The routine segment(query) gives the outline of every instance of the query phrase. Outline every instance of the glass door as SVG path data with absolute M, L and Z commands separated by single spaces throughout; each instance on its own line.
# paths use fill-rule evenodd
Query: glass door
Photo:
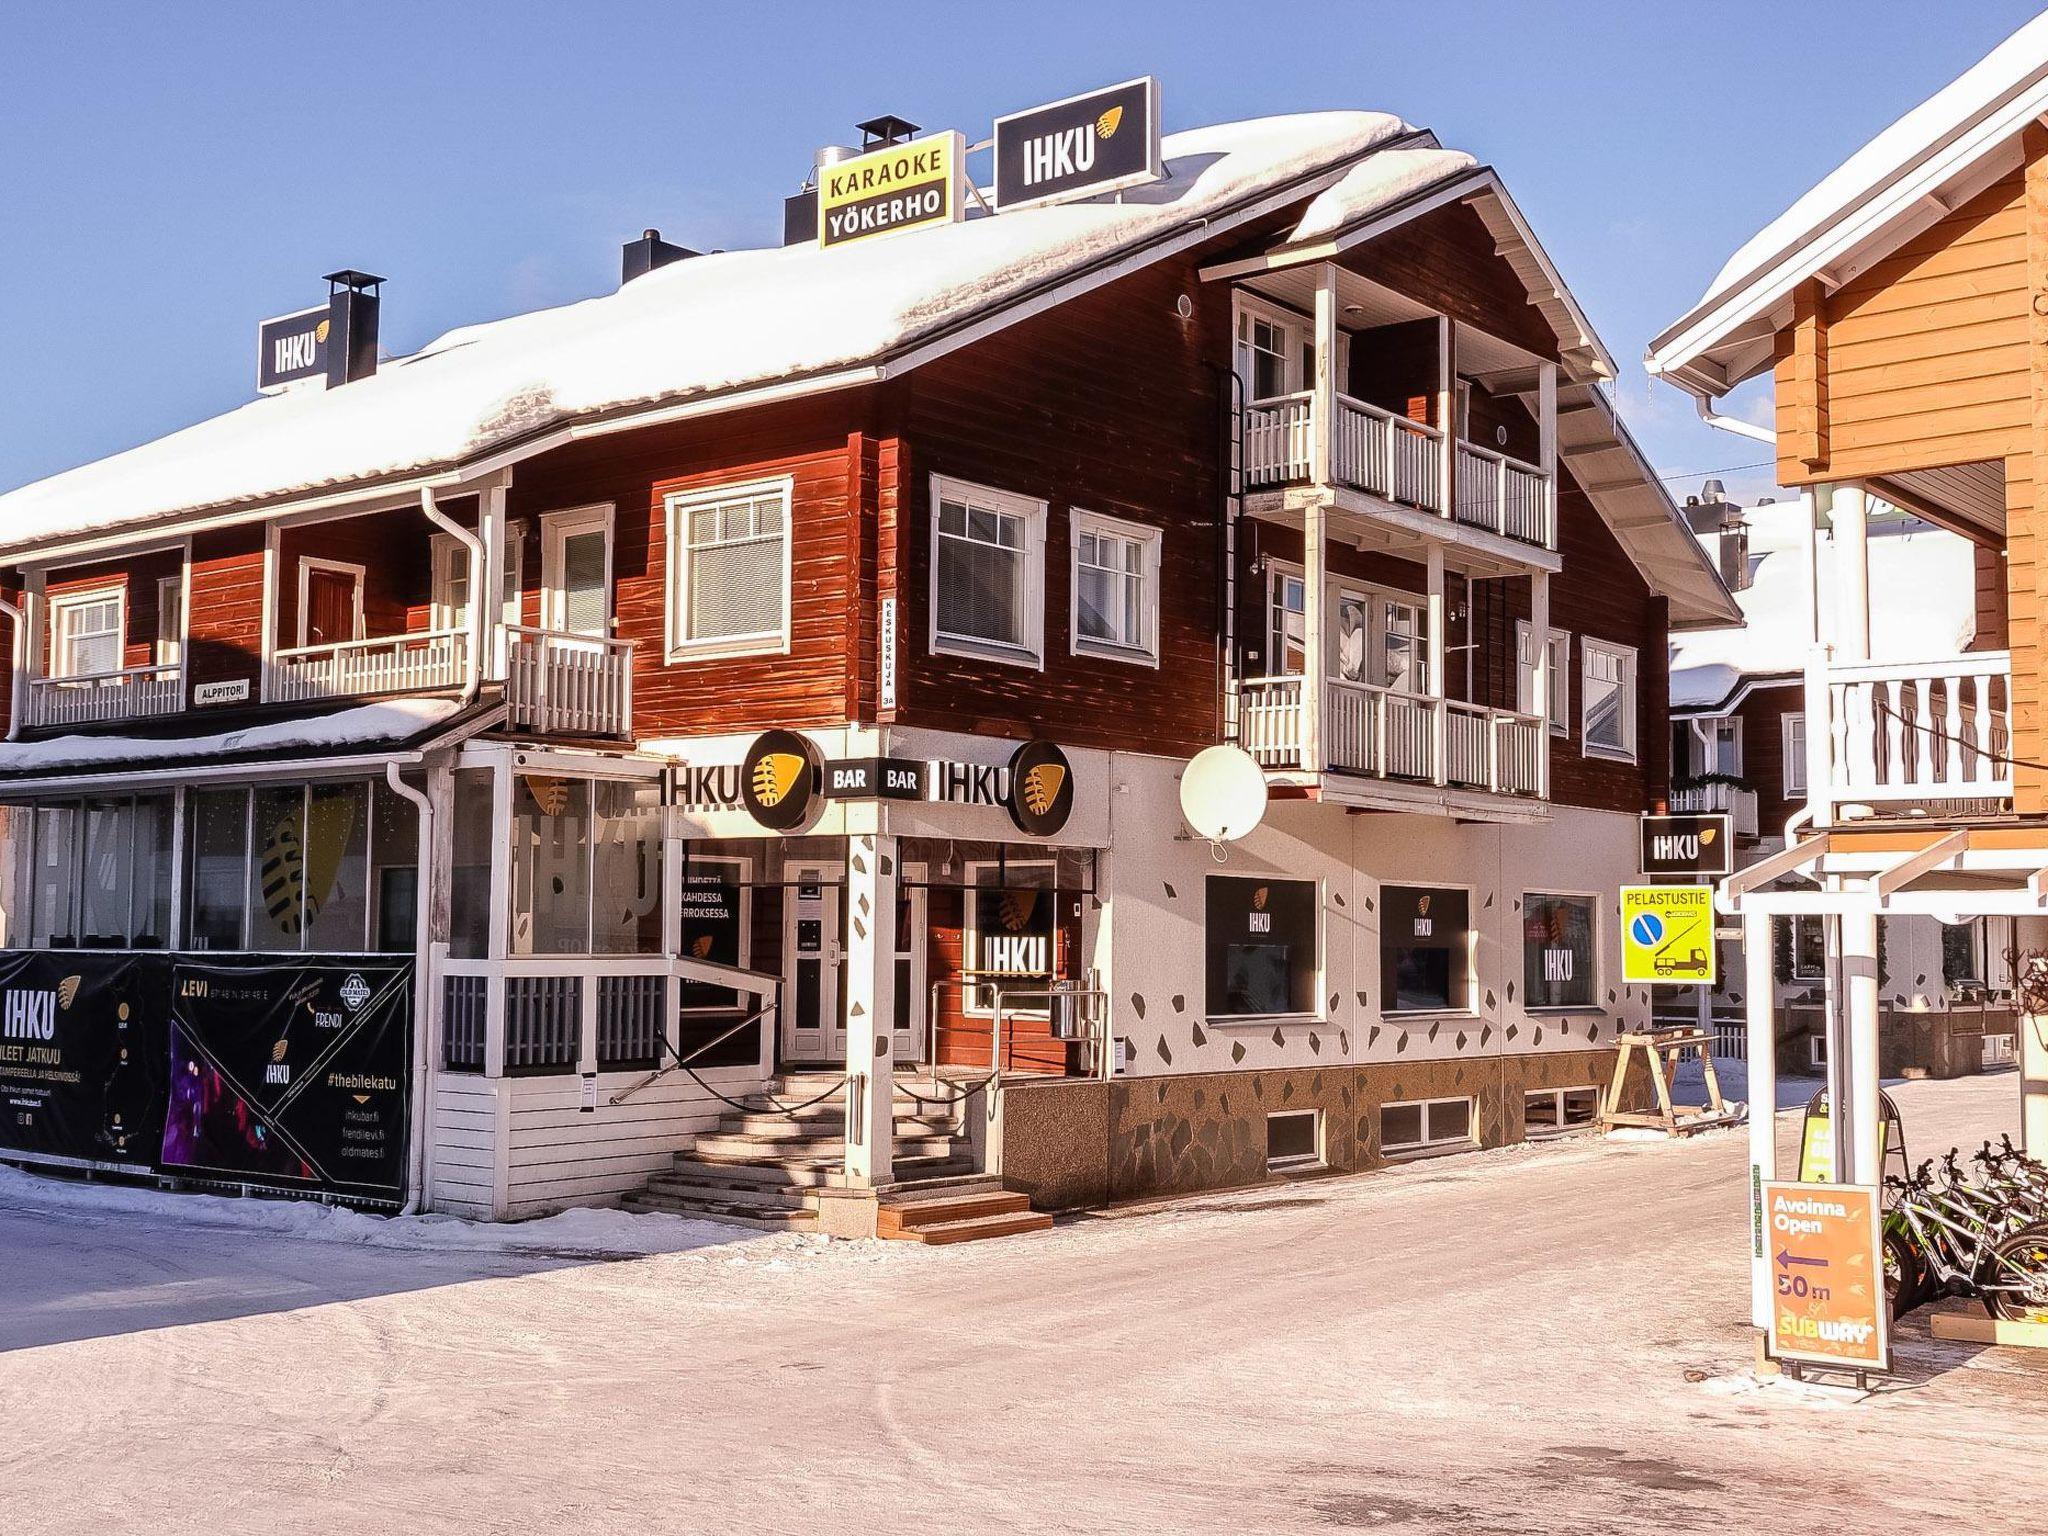
M 788 1003 L 784 1016 L 783 1042 L 785 1058 L 795 1062 L 844 1062 L 846 1047 L 843 1005 L 845 931 L 841 866 L 795 865 L 790 869 L 784 921 L 785 991 Z

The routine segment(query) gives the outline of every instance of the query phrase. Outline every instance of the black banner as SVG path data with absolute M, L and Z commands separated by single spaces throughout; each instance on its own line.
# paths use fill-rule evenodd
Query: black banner
M 154 1168 L 164 1123 L 167 1008 L 170 962 L 167 957 L 68 951 L 0 951 L 0 1149 L 141 1172 Z
M 997 119 L 994 126 L 996 206 L 1005 211 L 1051 201 L 1095 195 L 1157 179 L 1161 173 L 1157 85 L 1151 78 L 1144 78 Z
M 249 963 L 178 961 L 171 977 L 170 1090 L 161 1146 L 162 1168 L 249 1183 L 396 1199 L 403 1195 L 406 1177 L 411 1046 L 413 963 L 408 959 L 367 957 L 359 959 L 268 960 Z

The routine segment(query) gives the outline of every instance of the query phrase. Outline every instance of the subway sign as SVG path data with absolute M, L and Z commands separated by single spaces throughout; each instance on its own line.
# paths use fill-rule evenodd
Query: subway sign
M 1162 175 L 1158 86 L 1154 78 L 1146 77 L 999 118 L 994 133 L 996 207 L 1002 211 L 1103 194 L 1159 179 Z
M 262 321 L 259 326 L 259 356 L 257 386 L 259 393 L 276 393 L 304 379 L 327 376 L 327 343 L 330 330 L 330 305 L 323 303 L 317 307 Z
M 950 131 L 876 150 L 821 169 L 817 198 L 817 236 L 820 247 L 829 248 L 880 235 L 956 222 L 964 216 L 965 178 L 965 140 L 958 131 Z

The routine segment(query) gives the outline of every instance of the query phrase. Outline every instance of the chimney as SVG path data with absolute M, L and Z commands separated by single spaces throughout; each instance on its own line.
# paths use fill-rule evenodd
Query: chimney
M 380 277 L 348 268 L 325 275 L 330 285 L 326 346 L 326 382 L 329 389 L 374 375 L 378 359 L 379 297 Z
M 663 241 L 657 229 L 647 229 L 639 239 L 623 244 L 621 286 L 660 267 L 698 255 L 697 251 Z
M 1723 582 L 1731 592 L 1739 592 L 1747 589 L 1751 584 L 1749 553 L 1749 529 L 1746 523 L 1738 521 L 1723 529 L 1718 538 L 1718 567 Z

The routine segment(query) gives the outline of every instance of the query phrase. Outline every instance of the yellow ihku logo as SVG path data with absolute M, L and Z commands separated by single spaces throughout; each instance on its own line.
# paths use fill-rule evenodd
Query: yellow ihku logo
M 1266 910 L 1269 899 L 1269 887 L 1261 886 L 1254 891 L 1251 902 L 1252 910 L 1262 912 Z
M 322 344 L 327 340 L 330 328 L 330 321 L 324 318 L 316 326 L 314 333 L 315 341 Z
M 270 1054 L 272 1062 L 283 1062 L 288 1054 L 289 1045 L 288 1038 L 279 1038 L 273 1046 Z
M 1417 911 L 1418 915 L 1425 916 L 1429 913 L 1432 897 L 1426 893 L 1418 898 Z
M 708 958 L 713 944 L 713 935 L 707 933 L 699 936 L 692 942 L 691 951 L 694 956 L 699 959 Z
M 1098 138 L 1104 141 L 1114 137 L 1119 128 L 1125 109 L 1119 105 L 1111 108 L 1105 112 L 1097 119 L 1095 127 Z
M 1053 809 L 1065 780 L 1066 770 L 1061 764 L 1047 762 L 1035 765 L 1024 774 L 1021 790 L 1022 802 L 1029 813 L 1035 816 L 1046 816 Z
M 1704 826 L 1700 832 L 1700 840 L 1703 846 L 1709 846 L 1716 840 L 1718 829 L 1712 826 Z
M 60 1008 L 68 1012 L 75 1000 L 82 983 L 82 976 L 72 975 L 62 979 L 57 986 L 57 995 Z
M 788 796 L 807 764 L 803 756 L 787 753 L 770 753 L 763 756 L 753 769 L 751 785 L 754 796 L 764 808 L 774 808 Z
M 1022 932 L 1030 922 L 1037 906 L 1038 894 L 1035 889 L 1013 888 L 1003 892 L 999 902 L 999 918 L 1002 926 L 1011 933 Z

